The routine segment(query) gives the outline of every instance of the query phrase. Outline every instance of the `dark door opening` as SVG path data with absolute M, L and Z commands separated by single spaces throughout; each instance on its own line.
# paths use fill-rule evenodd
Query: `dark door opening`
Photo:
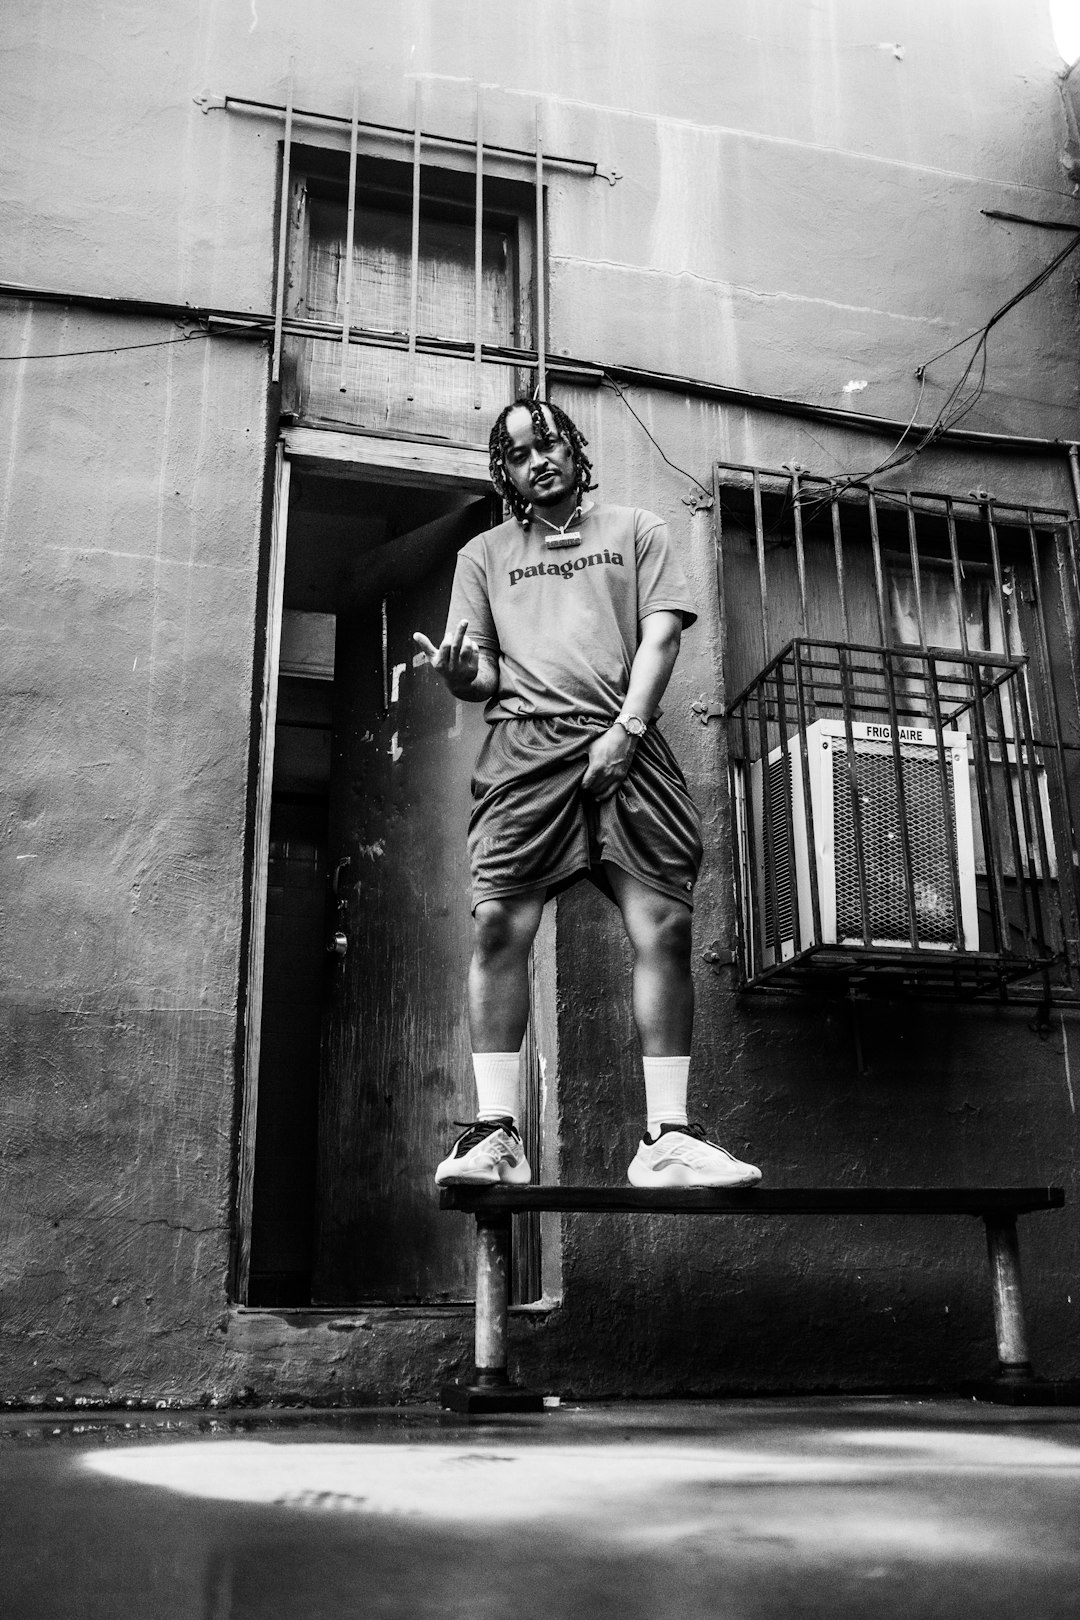
M 458 703 L 416 655 L 413 629 L 438 639 L 444 625 L 456 554 L 468 538 L 498 519 L 489 499 L 441 487 L 411 487 L 305 473 L 293 475 L 289 510 L 271 815 L 248 1304 L 281 1306 L 432 1303 L 467 1299 L 473 1290 L 469 1237 L 464 1224 L 440 1214 L 431 1176 L 460 1119 L 471 1118 L 473 1099 L 464 987 L 470 940 L 465 824 L 469 778 L 484 726 L 481 706 Z M 518 1297 L 536 1297 L 540 1280 L 521 1276 Z

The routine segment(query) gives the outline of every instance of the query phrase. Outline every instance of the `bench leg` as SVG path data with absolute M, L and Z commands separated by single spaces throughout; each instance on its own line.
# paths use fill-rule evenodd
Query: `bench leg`
M 443 1386 L 440 1404 L 451 1410 L 468 1413 L 543 1411 L 543 1396 L 510 1382 L 507 1370 L 508 1340 L 508 1298 L 512 1216 L 507 1212 L 485 1212 L 476 1214 L 476 1280 L 475 1363 L 472 1383 Z
M 1010 1215 L 985 1215 L 985 1219 L 1000 1379 L 1030 1378 L 1032 1372 L 1024 1314 L 1018 1241 L 1015 1217 Z
M 965 1387 L 965 1391 L 978 1399 L 1001 1404 L 1029 1406 L 1074 1405 L 1080 1402 L 1080 1380 L 1047 1380 L 1034 1376 L 1031 1366 L 1023 1306 L 1019 1253 L 1015 1215 L 996 1213 L 984 1214 L 991 1279 L 999 1370 L 997 1376 Z

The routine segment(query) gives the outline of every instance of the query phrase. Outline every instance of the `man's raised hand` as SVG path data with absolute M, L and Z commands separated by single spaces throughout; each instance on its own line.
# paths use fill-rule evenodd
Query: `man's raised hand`
M 466 690 L 472 687 L 480 670 L 480 650 L 477 644 L 465 635 L 469 621 L 462 619 L 451 636 L 449 632 L 440 645 L 436 646 L 427 636 L 419 632 L 414 633 L 413 640 L 426 655 L 433 669 L 440 674 L 451 691 L 460 696 Z

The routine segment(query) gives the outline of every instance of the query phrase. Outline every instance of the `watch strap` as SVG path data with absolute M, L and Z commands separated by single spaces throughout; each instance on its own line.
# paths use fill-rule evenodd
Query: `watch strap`
M 634 741 L 640 739 L 645 733 L 647 729 L 647 722 L 640 716 L 625 712 L 618 715 L 614 723 L 620 725 Z

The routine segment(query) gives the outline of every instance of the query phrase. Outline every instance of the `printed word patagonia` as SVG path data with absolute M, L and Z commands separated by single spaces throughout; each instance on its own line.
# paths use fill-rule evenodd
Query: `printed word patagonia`
M 594 565 L 605 564 L 623 567 L 623 555 L 616 551 L 604 551 L 581 556 L 559 563 L 552 562 L 509 571 L 509 580 L 511 587 L 517 584 L 520 580 L 547 575 L 569 578 L 573 573 Z

